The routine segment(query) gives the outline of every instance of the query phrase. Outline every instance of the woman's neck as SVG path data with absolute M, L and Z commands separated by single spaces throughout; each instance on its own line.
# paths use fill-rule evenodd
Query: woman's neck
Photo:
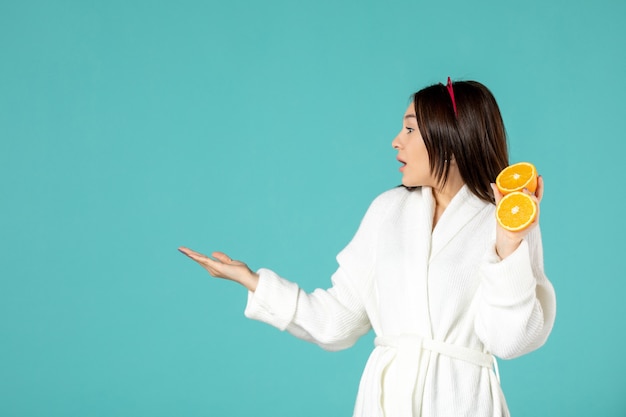
M 433 222 L 433 229 L 454 197 L 465 184 L 459 175 L 450 175 L 446 183 L 443 187 L 433 187 L 432 190 L 433 197 L 435 201 L 435 206 Z

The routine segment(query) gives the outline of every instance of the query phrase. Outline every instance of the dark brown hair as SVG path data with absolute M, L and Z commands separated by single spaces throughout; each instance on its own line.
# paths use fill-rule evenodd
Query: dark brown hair
M 448 89 L 442 83 L 427 87 L 413 94 L 412 99 L 414 104 L 418 126 L 426 147 L 430 161 L 430 169 L 442 185 L 446 183 L 452 158 L 457 165 L 461 176 L 471 192 L 483 200 L 494 203 L 494 198 L 490 185 L 495 179 L 499 172 L 508 165 L 508 155 L 506 133 L 500 111 L 493 94 L 482 84 L 474 81 L 457 81 L 452 84 L 457 110 L 456 116 Z

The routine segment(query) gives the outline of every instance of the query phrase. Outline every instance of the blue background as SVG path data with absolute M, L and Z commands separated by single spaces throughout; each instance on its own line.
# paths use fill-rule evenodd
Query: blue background
M 500 363 L 503 385 L 513 416 L 626 416 L 624 243 L 625 225 L 622 202 L 626 76 L 625 1 L 366 1 L 178 1 L 44 1 L 0 2 L 0 416 L 350 416 L 361 372 L 372 346 L 371 333 L 346 352 L 330 353 L 244 317 L 245 289 L 213 278 L 176 251 L 180 244 L 205 252 L 222 250 L 256 268 L 270 267 L 309 290 L 327 285 L 336 265 L 334 257 L 351 238 L 372 198 L 401 182 L 392 142 L 412 91 L 447 79 L 476 79 L 490 87 L 500 104 L 510 138 L 511 161 L 534 161 L 547 184 L 542 210 L 546 270 L 558 293 L 558 315 L 553 334 L 543 349 L 522 358 Z

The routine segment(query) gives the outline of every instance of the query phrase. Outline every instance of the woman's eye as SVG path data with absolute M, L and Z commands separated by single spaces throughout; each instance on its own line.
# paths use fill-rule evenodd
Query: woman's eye
M 415 129 L 410 127 L 406 127 L 406 128 L 408 132 L 408 133 L 412 133 Z

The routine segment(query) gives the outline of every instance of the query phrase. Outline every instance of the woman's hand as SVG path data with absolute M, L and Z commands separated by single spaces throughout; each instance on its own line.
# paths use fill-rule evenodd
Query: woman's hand
M 496 221 L 496 252 L 501 259 L 504 259 L 516 250 L 524 239 L 533 228 L 538 226 L 540 214 L 540 202 L 543 196 L 544 188 L 543 178 L 538 175 L 537 187 L 534 195 L 524 188 L 524 192 L 531 196 L 537 205 L 537 216 L 531 225 L 523 230 L 515 232 L 509 231 L 500 226 L 501 225 Z M 494 194 L 496 205 L 499 203 L 503 196 L 498 189 L 495 184 L 491 184 Z
M 185 247 L 178 247 L 179 251 L 198 263 L 201 266 L 208 271 L 211 276 L 235 281 L 244 286 L 250 291 L 255 292 L 259 278 L 258 274 L 250 270 L 246 264 L 240 261 L 233 260 L 225 254 L 220 252 L 212 252 L 213 259 L 202 254 Z

